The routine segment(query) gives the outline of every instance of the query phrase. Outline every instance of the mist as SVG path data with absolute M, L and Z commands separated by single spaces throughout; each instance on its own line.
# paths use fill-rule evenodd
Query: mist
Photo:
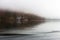
M 0 9 L 9 10 L 13 11 L 17 11 L 21 12 L 19 11 L 29 13 L 39 16 L 46 18 L 55 19 L 60 19 L 60 0 L 0 0 Z M 40 25 L 35 26 L 35 28 L 24 30 L 17 30 L 9 31 L 9 32 L 13 32 L 16 33 L 16 32 L 17 31 L 17 33 L 31 33 L 41 32 L 45 32 L 54 31 L 55 30 L 56 32 L 56 30 L 60 31 L 60 22 L 46 22 L 44 23 L 43 23 Z

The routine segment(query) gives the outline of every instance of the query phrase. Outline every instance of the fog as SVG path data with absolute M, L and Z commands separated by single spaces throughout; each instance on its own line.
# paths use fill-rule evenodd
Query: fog
M 47 18 L 54 19 L 60 19 L 60 0 L 0 0 L 0 8 L 3 9 L 7 10 L 5 9 L 13 11 L 18 11 L 30 13 L 40 16 Z M 60 22 L 48 22 L 44 23 L 40 25 L 35 26 L 35 28 L 24 30 L 15 30 L 9 32 L 18 33 L 31 33 L 42 32 L 55 31 L 57 30 L 60 31 Z

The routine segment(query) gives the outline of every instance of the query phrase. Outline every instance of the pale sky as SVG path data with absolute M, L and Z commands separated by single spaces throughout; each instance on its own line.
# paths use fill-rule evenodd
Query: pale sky
M 54 19 L 52 18 L 60 19 L 60 0 L 0 0 L 0 8 L 3 9 L 1 8 L 6 9 L 13 11 L 20 11 L 25 12 L 32 13 L 36 15 L 41 16 L 46 18 L 50 18 Z M 35 26 L 37 27 L 32 29 L 35 29 L 33 31 L 29 30 L 29 32 L 42 32 L 51 31 L 56 30 L 60 30 L 60 22 L 48 22 L 46 23 L 45 23 L 41 25 Z M 19 29 L 18 33 L 20 31 Z M 28 31 L 26 31 L 27 32 L 28 34 Z M 14 32 L 15 32 L 15 31 L 14 30 Z M 23 30 L 23 32 L 24 32 L 24 31 Z

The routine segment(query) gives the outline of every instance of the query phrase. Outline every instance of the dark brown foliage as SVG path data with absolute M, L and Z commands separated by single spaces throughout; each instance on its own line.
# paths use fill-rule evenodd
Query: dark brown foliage
M 35 25 L 39 24 L 44 22 L 44 18 L 33 15 L 32 14 L 23 13 L 23 12 L 11 12 L 11 11 L 8 11 L 7 10 L 6 11 L 5 10 L 3 11 L 3 10 L 0 10 L 0 28 L 2 30 L 2 29 L 8 30 L 9 29 L 17 28 L 17 29 L 24 29 L 28 27 L 31 27 Z M 21 20 L 18 22 L 18 20 Z M 18 17 L 20 17 L 18 18 Z M 20 19 L 19 19 L 20 18 Z

